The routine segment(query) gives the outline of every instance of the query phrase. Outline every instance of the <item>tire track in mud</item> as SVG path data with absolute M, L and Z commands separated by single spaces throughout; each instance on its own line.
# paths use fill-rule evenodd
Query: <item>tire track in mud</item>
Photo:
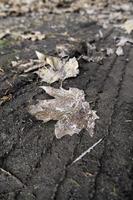
M 91 82 L 87 84 L 86 89 L 91 86 L 96 87 L 98 91 L 96 93 L 95 98 L 96 98 L 94 103 L 95 107 L 94 105 L 95 108 L 99 98 L 99 92 L 103 90 L 104 84 L 107 80 L 117 60 L 117 56 L 113 56 L 115 57 L 111 60 L 111 64 L 108 64 L 108 68 L 107 66 L 105 71 L 105 68 L 106 64 L 104 64 L 103 68 L 101 67 L 97 69 L 96 78 Z M 82 136 L 84 135 L 81 135 L 80 139 L 73 153 L 73 157 L 70 162 L 70 159 L 69 161 L 64 168 L 65 168 L 65 172 L 64 173 L 62 178 L 61 176 L 61 180 L 60 182 L 56 187 L 55 193 L 52 198 L 52 199 L 57 200 L 58 198 L 59 193 L 58 189 L 59 191 L 61 186 L 65 181 L 65 180 L 67 177 L 68 169 L 70 166 L 72 162 L 75 157 L 77 148 L 81 143 L 82 141 Z M 96 82 L 96 86 L 95 84 Z M 97 84 L 98 82 L 98 86 Z
M 64 183 L 66 178 L 67 178 L 67 174 L 69 169 L 69 165 L 70 167 L 72 162 L 76 156 L 76 152 L 79 145 L 81 144 L 83 135 L 81 135 L 79 141 L 74 150 L 72 160 L 71 158 L 71 163 L 69 160 L 69 164 L 68 162 L 65 167 L 65 171 L 63 177 L 62 179 L 61 177 L 61 180 L 56 189 L 56 191 L 53 197 L 52 198 L 53 200 L 57 200 L 58 199 L 58 195 L 59 191 L 58 191 L 63 183 Z M 101 86 L 99 90 L 99 91 L 103 89 L 102 88 L 104 84 L 112 69 L 115 63 L 117 58 L 115 57 L 112 62 L 113 63 L 109 64 L 109 68 L 107 74 L 106 74 L 104 79 L 102 81 Z M 90 84 L 94 85 L 92 84 L 94 83 L 90 83 L 89 85 L 88 83 L 86 88 L 88 88 Z M 101 73 L 101 69 L 99 69 L 100 72 L 97 71 L 98 74 Z M 97 98 L 96 102 L 98 100 Z M 99 83 L 99 78 L 98 81 Z
M 112 199 L 112 198 L 117 200 L 118 198 L 122 200 L 129 199 L 128 196 L 126 196 L 120 192 L 121 187 L 123 187 L 123 186 L 120 180 L 119 187 L 117 181 L 115 180 L 115 176 L 122 179 L 127 182 L 127 186 L 124 186 L 123 191 L 125 187 L 125 192 L 131 190 L 132 184 L 133 184 L 133 180 L 129 180 L 128 174 L 126 166 L 122 163 L 122 167 L 120 163 L 123 160 L 126 164 L 126 159 L 130 157 L 127 148 L 133 149 L 131 148 L 132 146 L 133 138 L 129 139 L 130 135 L 131 132 L 132 134 L 133 126 L 129 126 L 132 128 L 128 130 L 128 127 L 124 125 L 124 120 L 126 120 L 126 115 L 128 116 L 129 115 L 127 111 L 129 106 L 128 103 L 129 100 L 132 104 L 133 102 L 133 93 L 130 88 L 133 84 L 132 80 L 133 72 L 132 68 L 131 67 L 131 61 L 128 62 L 130 63 L 125 63 L 125 68 L 123 65 L 122 73 L 122 77 L 119 83 L 115 102 L 108 129 L 106 138 L 104 142 L 104 145 L 103 152 L 99 160 L 100 162 L 100 167 L 95 180 L 95 192 L 93 197 L 92 200 L 99 200 L 105 198 Z M 130 47 L 130 50 L 128 51 L 129 59 L 130 59 L 132 55 L 132 51 Z M 116 193 L 112 191 L 114 186 L 116 186 Z M 120 159 L 117 158 L 117 152 L 118 150 L 119 154 Z M 123 170 L 124 176 L 121 174 L 121 170 Z M 109 167 L 109 165 L 114 165 L 113 168 Z M 121 133 L 125 132 L 126 134 L 125 136 Z M 106 190 L 103 195 L 102 190 Z M 119 144 L 123 142 L 123 146 Z M 115 156 L 117 159 L 119 160 L 115 160 Z M 127 139 L 127 143 L 125 146 L 126 141 Z M 115 145 L 116 147 L 117 150 L 115 150 Z M 118 162 L 117 164 L 115 163 Z
M 107 117 L 105 113 L 105 117 L 103 123 L 105 123 L 105 132 L 103 129 L 103 131 L 105 135 L 104 143 L 103 147 L 103 151 L 101 157 L 99 158 L 99 162 L 100 164 L 98 172 L 95 179 L 95 189 L 93 197 L 89 199 L 95 199 L 95 196 L 97 188 L 97 181 L 99 177 L 102 172 L 102 158 L 104 158 L 104 155 L 106 151 L 106 144 L 109 136 L 110 130 L 112 126 L 112 121 L 116 113 L 115 112 L 116 107 L 118 102 L 120 92 L 123 82 L 126 70 L 127 63 L 125 58 L 125 62 L 121 63 L 121 67 L 120 64 L 119 63 L 117 64 L 116 62 L 116 66 L 113 67 L 119 68 L 118 69 L 118 71 L 116 70 L 116 75 L 114 72 L 113 75 L 114 79 L 119 79 L 114 81 L 117 83 L 115 89 L 114 87 L 114 91 L 112 90 L 112 94 L 111 94 L 110 98 L 112 98 L 112 100 L 110 100 L 110 104 L 112 104 L 109 109 L 107 109 L 106 104 L 104 106 L 104 101 L 107 102 L 108 104 L 109 100 L 107 99 L 106 101 L 106 90 L 111 90 L 111 89 L 109 89 L 109 83 L 106 87 L 106 83 L 105 86 L 105 98 L 104 95 L 104 91 L 103 89 L 103 94 L 101 93 L 99 97 L 98 99 L 97 97 L 96 105 L 95 105 L 98 110 L 100 109 L 101 110 L 100 108 L 101 106 L 103 110 L 105 106 L 105 110 L 103 112 L 106 110 L 107 114 Z M 130 52 L 130 47 L 126 52 L 127 59 Z M 98 131 L 98 126 L 97 129 L 97 133 L 101 131 L 102 130 Z M 120 71 L 120 73 L 118 72 L 119 71 Z M 107 81 L 108 83 L 108 78 Z M 107 120 L 107 125 L 106 123 Z M 102 114 L 104 115 L 104 113 Z M 121 71 L 120 69 L 121 68 Z
M 104 84 L 107 80 L 108 82 L 108 79 L 110 75 L 110 74 L 113 69 L 109 71 L 109 72 L 102 83 L 101 86 L 100 90 L 102 90 L 102 87 L 104 87 Z M 124 64 L 122 69 L 121 67 L 121 71 L 119 75 L 120 76 L 119 79 L 121 85 L 121 76 L 123 76 L 125 72 L 124 73 L 125 69 Z M 99 106 L 97 105 L 100 98 L 99 95 L 101 94 L 98 94 L 96 99 L 95 106 L 95 107 Z M 115 65 L 116 61 L 114 62 L 112 67 L 115 68 L 116 66 Z M 117 92 L 116 95 L 112 98 L 117 98 Z M 119 65 L 117 63 L 117 69 Z M 119 89 L 118 87 L 118 93 L 119 91 L 120 87 Z M 62 180 L 61 183 L 62 185 Z M 54 198 L 57 199 L 59 198 Z M 122 64 L 121 62 L 120 64 Z M 105 110 L 104 111 L 105 113 Z M 111 113 L 111 110 L 110 111 Z M 65 189 L 64 190 L 65 192 Z

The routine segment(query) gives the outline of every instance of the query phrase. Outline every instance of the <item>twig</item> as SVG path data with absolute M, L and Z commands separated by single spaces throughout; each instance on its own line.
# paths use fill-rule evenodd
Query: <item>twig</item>
M 78 161 L 88 153 L 90 153 L 91 150 L 100 143 L 103 139 L 102 137 L 100 140 L 99 140 L 95 143 L 88 149 L 84 152 L 71 163 L 74 163 Z

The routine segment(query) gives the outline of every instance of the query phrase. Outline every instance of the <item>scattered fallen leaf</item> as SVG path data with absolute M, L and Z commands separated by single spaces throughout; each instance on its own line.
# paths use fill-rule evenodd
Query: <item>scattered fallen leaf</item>
M 37 51 L 36 50 L 36 54 L 38 58 L 39 59 L 32 60 L 34 59 L 31 59 L 27 62 L 21 60 L 17 61 L 13 61 L 11 62 L 12 66 L 22 70 L 26 73 L 33 71 L 34 71 L 34 73 L 38 74 L 38 75 L 42 80 L 43 81 L 51 84 L 52 83 L 59 80 L 64 80 L 67 78 L 72 77 L 76 77 L 79 72 L 78 66 L 79 67 L 78 63 L 75 57 L 68 59 L 67 60 L 62 58 L 63 59 L 57 58 L 59 57 L 48 56 Z
M 100 62 L 103 61 L 104 57 L 104 55 L 102 51 L 101 50 L 97 50 L 96 45 L 94 44 L 90 44 L 88 41 L 86 44 L 87 51 L 87 55 L 81 55 L 81 59 L 82 57 L 85 61 L 90 62 L 102 63 Z
M 63 45 L 60 44 L 56 45 L 56 51 L 58 55 L 60 58 L 64 58 L 69 57 L 70 51 L 69 46 L 67 43 L 67 45 Z M 70 48 L 73 48 L 71 47 L 70 47 Z M 71 46 L 73 45 L 70 45 Z
M 4 74 L 4 70 L 0 67 L 0 75 L 3 75 Z
M 4 37 L 8 34 L 10 34 L 12 38 L 16 39 L 17 40 L 29 40 L 33 41 L 42 40 L 46 38 L 46 35 L 45 34 L 40 32 L 41 31 L 30 31 L 26 32 L 18 31 L 14 31 L 10 30 L 10 32 L 8 29 L 8 32 L 3 32 L 0 34 L 0 38 L 3 38 Z
M 103 55 L 98 55 L 96 56 L 90 56 L 92 57 L 85 56 L 81 56 L 85 61 L 90 62 L 101 63 L 103 61 L 104 57 Z
M 22 65 L 22 61 L 18 60 L 20 61 L 11 61 L 12 68 L 13 67 L 15 67 L 20 65 L 21 63 Z
M 12 99 L 12 95 L 10 93 L 9 95 L 1 97 L 0 100 L 0 105 L 1 105 L 6 102 L 11 100 Z
M 120 46 L 119 46 L 116 51 L 116 53 L 119 57 L 120 56 L 124 55 L 124 52 L 122 47 Z
M 120 37 L 120 39 L 118 43 L 117 42 L 116 46 L 120 46 L 123 47 L 126 43 L 130 43 L 133 44 L 133 39 L 125 37 Z
M 5 37 L 9 34 L 10 34 L 10 33 L 9 29 L 5 29 L 7 30 L 0 32 L 0 39 L 3 39 Z
M 121 27 L 125 29 L 129 35 L 133 30 L 133 19 L 129 19 L 131 20 L 127 20 Z
M 17 16 L 21 14 L 24 14 L 28 12 L 34 11 L 41 10 L 42 6 L 43 6 L 43 2 L 42 1 L 30 0 L 7 0 L 9 1 L 4 0 L 2 1 L 0 1 L 0 16 L 4 17 L 9 15 L 13 15 Z
M 26 71 L 26 69 L 28 73 L 28 68 L 29 70 L 31 66 L 32 66 L 32 70 L 34 67 L 32 65 L 34 65 L 34 63 L 32 59 L 31 60 L 27 61 L 29 62 L 21 60 L 15 61 L 11 61 L 11 63 L 12 67 L 17 68 L 19 70 L 25 71 L 24 70 Z M 36 67 L 35 68 L 36 70 Z
M 46 38 L 46 35 L 42 33 L 39 31 L 33 31 L 33 32 L 21 34 L 20 37 L 25 40 L 32 40 L 33 41 L 42 40 Z
M 38 62 L 40 61 L 39 60 L 35 60 L 31 59 L 27 61 L 25 60 L 11 61 L 11 63 L 12 67 L 17 68 L 17 69 L 22 71 L 26 73 L 36 70 L 39 70 L 37 69 L 44 66 L 44 62 L 43 64 Z
M 76 88 L 71 88 L 68 90 L 62 89 L 64 88 L 57 89 L 47 86 L 42 86 L 41 88 L 45 90 L 49 95 L 54 97 L 54 99 L 44 100 L 39 100 L 38 104 L 30 106 L 29 112 L 33 115 L 38 119 L 41 120 L 45 123 L 51 120 L 58 120 L 58 121 L 55 126 L 55 134 L 57 138 L 60 138 L 66 135 L 70 135 L 71 136 L 76 133 L 79 134 L 79 132 L 83 129 L 85 129 L 89 131 L 90 136 L 93 136 L 94 132 L 95 122 L 95 120 L 100 118 L 96 115 L 96 111 L 91 110 L 89 103 L 85 101 L 85 95 L 83 90 L 80 90 Z
M 113 54 L 114 52 L 115 51 L 111 48 L 106 48 L 106 54 L 109 56 Z
M 61 59 L 57 57 L 49 56 L 43 54 L 37 51 L 36 50 L 36 54 L 38 58 L 38 63 L 36 65 L 39 69 L 35 72 L 42 80 L 43 81 L 51 84 L 52 83 L 59 80 L 65 80 L 67 78 L 72 77 L 76 77 L 79 72 L 78 65 L 78 63 L 75 57 L 74 58 L 70 58 L 68 61 L 64 60 L 61 60 Z M 32 70 L 34 66 L 29 70 Z M 28 70 L 24 71 L 27 72 L 27 71 Z

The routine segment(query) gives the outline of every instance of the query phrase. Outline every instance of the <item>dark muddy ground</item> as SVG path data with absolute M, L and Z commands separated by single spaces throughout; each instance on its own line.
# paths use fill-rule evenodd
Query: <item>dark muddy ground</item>
M 39 41 L 16 41 L 7 36 L 4 40 L 0 40 L 0 65 L 4 71 L 0 76 L 0 98 L 5 100 L 1 101 L 0 110 L 0 200 L 85 200 L 129 200 L 133 199 L 133 98 L 133 49 L 131 45 L 124 46 L 124 56 L 119 57 L 114 54 L 105 58 L 102 63 L 90 63 L 80 60 L 80 73 L 77 78 L 72 78 L 64 81 L 63 88 L 76 87 L 85 91 L 87 101 L 91 102 L 91 107 L 96 110 L 100 118 L 96 124 L 95 134 L 92 139 L 87 132 L 83 131 L 78 135 L 66 136 L 59 140 L 54 137 L 54 126 L 55 122 L 52 121 L 45 124 L 37 120 L 28 113 L 28 106 L 36 102 L 37 99 L 44 99 L 49 97 L 38 86 L 42 84 L 37 75 L 30 73 L 25 78 L 21 70 L 12 67 L 10 63 L 17 56 L 23 59 L 35 58 L 35 49 L 50 55 L 56 55 L 56 45 L 61 44 L 65 44 L 69 45 L 69 52 L 70 56 L 79 56 L 86 52 L 85 41 L 95 42 L 99 49 L 109 47 L 113 47 L 114 36 L 120 35 L 120 32 L 114 28 L 103 30 L 104 36 L 102 39 L 95 38 L 95 35 L 101 27 L 92 21 L 88 21 L 85 17 L 76 12 L 71 14 L 56 15 L 52 14 L 43 17 L 43 22 L 36 14 L 34 17 L 30 15 L 15 17 L 15 16 L 3 18 L 0 21 L 1 26 L 5 28 L 22 23 L 27 27 L 33 30 L 39 30 L 46 33 L 46 39 Z M 74 159 L 98 140 L 103 137 L 105 139 L 89 154 L 75 164 L 71 164 Z M 58 83 L 52 85 L 57 87 Z M 76 39 L 70 39 L 70 36 Z M 66 32 L 70 34 L 63 34 Z

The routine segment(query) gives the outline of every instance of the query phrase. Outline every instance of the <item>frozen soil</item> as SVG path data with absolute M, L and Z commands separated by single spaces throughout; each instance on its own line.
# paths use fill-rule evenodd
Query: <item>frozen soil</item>
M 98 48 L 110 47 L 113 46 L 113 37 L 119 35 L 116 29 L 105 30 L 103 39 L 95 39 L 95 35 L 101 27 L 94 22 L 90 22 L 81 17 L 78 13 L 66 14 L 60 15 L 52 15 L 43 16 L 43 20 L 37 16 L 30 16 L 8 17 L 0 20 L 3 28 L 12 27 L 16 22 L 16 27 L 22 23 L 26 29 L 39 30 L 46 34 L 46 39 L 41 41 L 25 41 L 21 42 L 13 40 L 8 36 L 0 44 L 0 65 L 4 70 L 4 74 L 0 75 L 0 98 L 11 97 L 0 104 L 0 200 L 131 200 L 133 197 L 133 97 L 133 49 L 130 45 L 124 48 L 125 55 L 118 57 L 114 54 L 108 57 L 101 63 L 88 63 L 82 60 L 79 61 L 80 67 L 80 73 L 77 78 L 72 78 L 64 81 L 63 88 L 76 87 L 85 91 L 87 101 L 91 102 L 91 107 L 96 110 L 100 118 L 96 123 L 95 134 L 92 139 L 87 132 L 83 131 L 78 135 L 64 137 L 59 140 L 54 137 L 54 126 L 55 122 L 52 121 L 45 124 L 37 120 L 28 113 L 28 105 L 37 103 L 37 99 L 41 99 L 50 98 L 38 87 L 43 84 L 35 74 L 29 72 L 28 76 L 23 76 L 23 71 L 12 67 L 10 63 L 17 55 L 22 59 L 26 59 L 35 58 L 35 50 L 41 51 L 50 55 L 56 55 L 56 45 L 65 44 L 69 45 L 69 52 L 70 56 L 79 56 L 86 52 L 86 48 L 85 41 L 95 42 Z M 75 164 L 71 164 L 73 160 L 100 138 L 104 138 L 102 142 L 89 154 Z M 52 85 L 58 87 L 58 82 Z

